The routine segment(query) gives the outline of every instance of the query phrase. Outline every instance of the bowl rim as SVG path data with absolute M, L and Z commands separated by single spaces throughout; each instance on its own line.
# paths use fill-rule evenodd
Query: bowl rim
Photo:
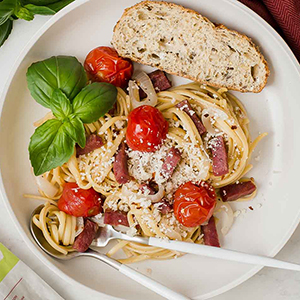
M 32 242 L 17 219 L 14 213 L 4 187 L 2 176 L 2 170 L 0 164 L 0 194 L 2 197 L 5 206 L 18 231 L 28 247 L 39 259 L 43 263 L 52 271 L 71 284 L 76 285 L 93 293 L 97 293 L 111 300 L 122 300 L 122 298 L 115 297 L 95 290 L 75 280 L 64 273 L 57 267 L 48 260 L 45 260 L 45 255 L 39 247 Z M 34 45 L 48 29 L 70 12 L 82 5 L 91 1 L 92 0 L 76 0 L 50 18 L 31 38 L 24 47 L 13 65 L 0 97 L 0 119 L 2 118 L 3 108 L 8 91 L 15 74 L 23 60 Z M 285 41 L 265 20 L 244 4 L 236 0 L 223 0 L 227 5 L 231 5 L 241 10 L 261 26 L 268 31 L 269 36 L 273 38 L 278 45 L 284 52 L 294 67 L 300 78 L 300 65 L 294 54 Z M 250 278 L 263 268 L 263 266 L 254 266 L 253 268 L 242 276 L 228 284 L 218 289 L 203 295 L 195 297 L 195 299 L 207 299 L 223 293 L 237 286 Z M 280 242 L 271 253 L 269 257 L 274 257 L 285 245 L 288 241 L 298 225 L 300 221 L 300 210 L 290 229 L 282 238 Z

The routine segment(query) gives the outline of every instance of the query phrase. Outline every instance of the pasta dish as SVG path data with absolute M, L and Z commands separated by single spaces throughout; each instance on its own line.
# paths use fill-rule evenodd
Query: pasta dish
M 215 88 L 204 84 L 193 82 L 173 88 L 164 71 L 155 71 L 148 75 L 142 71 L 132 74 L 131 61 L 121 59 L 129 65 L 124 67 L 130 74 L 120 78 L 127 83 L 126 87 L 115 78 L 108 83 L 116 89 L 116 94 L 110 106 L 92 121 L 85 116 L 81 107 L 87 107 L 90 103 L 83 103 L 88 96 L 79 101 L 77 95 L 72 102 L 73 115 L 70 122 L 78 117 L 82 122 L 84 128 L 85 146 L 81 147 L 79 140 L 70 145 L 69 155 L 55 167 L 56 153 L 48 164 L 39 164 L 40 172 L 33 165 L 40 195 L 26 195 L 24 196 L 46 201 L 40 213 L 33 218 L 34 224 L 40 228 L 49 244 L 64 255 L 71 251 L 86 251 L 83 241 L 84 236 L 92 241 L 98 228 L 109 224 L 131 236 L 157 237 L 220 247 L 216 226 L 221 212 L 226 215 L 226 221 L 220 229 L 222 234 L 226 235 L 233 223 L 233 212 L 230 206 L 230 201 L 252 200 L 256 193 L 254 178 L 248 178 L 247 174 L 253 166 L 250 162 L 251 154 L 256 145 L 267 134 L 261 134 L 252 142 L 249 132 L 249 119 L 241 102 L 224 88 Z M 168 259 L 178 257 L 183 253 L 120 240 L 106 254 L 112 256 L 122 250 L 125 255 L 120 261 L 124 263 L 131 263 L 148 259 Z M 51 102 L 50 107 L 51 111 L 42 119 L 35 123 L 37 129 L 56 121 L 61 114 L 57 112 L 57 107 Z M 84 64 L 90 81 L 95 82 L 97 73 L 93 72 L 90 53 Z M 36 148 L 33 137 L 29 149 L 33 153 Z M 65 140 L 69 138 L 71 130 L 67 129 Z M 36 154 L 31 154 L 32 165 Z M 30 88 L 30 77 L 28 83 Z

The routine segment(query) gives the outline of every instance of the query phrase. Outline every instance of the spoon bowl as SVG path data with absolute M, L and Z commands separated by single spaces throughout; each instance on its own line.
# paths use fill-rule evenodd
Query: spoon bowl
M 55 258 L 62 260 L 68 260 L 76 257 L 80 255 L 80 253 L 75 251 L 73 252 L 68 253 L 68 255 L 65 255 L 59 252 L 50 246 L 50 245 L 46 240 L 44 236 L 42 231 L 34 224 L 33 220 L 33 216 L 37 214 L 39 214 L 43 207 L 43 205 L 39 205 L 33 212 L 30 218 L 30 231 L 35 241 L 42 250 L 49 255 Z
M 150 289 L 160 295 L 168 299 L 177 300 L 188 300 L 190 299 L 172 290 L 150 278 L 123 264 L 111 258 L 104 254 L 95 251 L 89 248 L 86 252 L 76 252 L 78 251 L 70 252 L 66 255 L 65 255 L 52 248 L 45 238 L 41 230 L 34 224 L 33 220 L 33 216 L 40 213 L 44 205 L 40 205 L 35 209 L 31 215 L 29 225 L 31 233 L 35 241 L 42 250 L 49 255 L 54 258 L 62 260 L 69 260 L 81 256 L 87 256 L 95 258 L 104 262 L 110 266 L 114 268 L 123 274 L 144 286 Z

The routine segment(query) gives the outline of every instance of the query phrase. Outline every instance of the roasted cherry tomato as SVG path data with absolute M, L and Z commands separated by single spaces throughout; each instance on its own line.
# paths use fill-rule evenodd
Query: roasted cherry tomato
M 187 227 L 195 227 L 200 225 L 209 220 L 213 213 L 214 208 L 216 204 L 216 195 L 213 187 L 207 183 L 201 180 L 200 184 L 193 184 L 192 182 L 188 182 L 179 187 L 175 193 L 174 204 L 173 203 L 174 212 L 175 216 L 180 223 Z
M 86 190 L 84 189 L 80 189 L 76 183 L 67 183 L 64 187 L 63 192 L 61 197 L 58 201 L 58 208 L 62 211 L 70 215 L 77 217 L 89 217 L 94 216 L 102 212 L 102 205 L 101 201 L 100 194 L 95 191 L 95 190 L 91 188 Z
M 127 59 L 121 58 L 118 54 L 115 49 L 108 47 L 97 47 L 90 52 L 87 56 L 84 65 L 84 67 L 92 81 L 108 82 L 118 87 L 126 87 L 128 82 L 132 75 L 133 71 L 133 66 L 131 61 Z
M 156 108 L 148 105 L 144 105 L 134 109 L 128 116 L 128 123 L 126 135 L 126 141 L 128 145 L 132 150 L 136 150 L 144 152 L 155 152 L 161 144 L 166 137 L 168 130 L 168 122 L 164 118 L 161 112 Z

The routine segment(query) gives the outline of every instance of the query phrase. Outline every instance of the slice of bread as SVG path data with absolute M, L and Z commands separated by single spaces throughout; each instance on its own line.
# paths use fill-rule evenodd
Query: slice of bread
M 215 25 L 206 18 L 194 11 L 172 3 L 156 1 L 144 1 L 126 9 L 121 18 L 115 26 L 112 43 L 120 56 L 129 58 L 133 61 L 158 68 L 168 73 L 188 78 L 192 80 L 218 87 L 222 87 L 243 92 L 260 92 L 266 84 L 269 71 L 266 61 L 253 42 L 246 36 L 229 29 L 222 25 Z

